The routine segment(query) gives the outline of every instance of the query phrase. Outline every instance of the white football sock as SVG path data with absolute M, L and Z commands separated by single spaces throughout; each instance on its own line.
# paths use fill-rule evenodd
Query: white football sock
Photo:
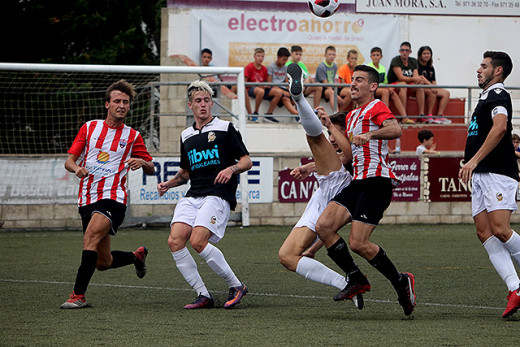
M 489 258 L 491 262 L 500 276 L 506 284 L 510 291 L 518 289 L 520 281 L 515 269 L 513 262 L 512 262 L 510 253 L 499 239 L 494 236 L 492 236 L 482 244 L 489 254 Z
M 312 137 L 316 137 L 322 134 L 323 130 L 321 122 L 312 108 L 306 99 L 303 97 L 296 101 L 295 101 L 299 113 L 300 121 L 305 131 L 308 135 Z
M 503 244 L 510 253 L 512 258 L 516 261 L 516 262 L 520 267 L 520 235 L 518 235 L 513 229 L 512 231 L 512 235 L 509 240 L 508 240 Z
M 313 281 L 335 287 L 340 290 L 344 289 L 347 284 L 345 277 L 341 275 L 314 259 L 306 257 L 302 257 L 299 261 L 297 265 L 296 272 L 304 277 Z
M 184 278 L 189 284 L 197 293 L 198 295 L 202 295 L 207 297 L 211 297 L 201 278 L 200 274 L 198 272 L 196 263 L 189 251 L 185 246 L 184 248 L 178 251 L 172 253 L 172 255 L 177 267 Z
M 215 273 L 221 277 L 227 282 L 229 287 L 236 287 L 241 286 L 241 283 L 236 276 L 226 261 L 222 252 L 216 247 L 209 243 L 208 243 L 202 252 L 198 254 L 206 261 L 209 266 Z

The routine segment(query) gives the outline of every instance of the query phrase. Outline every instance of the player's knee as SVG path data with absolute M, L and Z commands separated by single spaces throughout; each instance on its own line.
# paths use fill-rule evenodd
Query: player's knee
M 291 256 L 291 255 L 287 250 L 282 247 L 279 251 L 278 253 L 279 261 L 284 267 L 291 271 L 296 271 L 296 264 L 294 260 L 294 256 Z
M 99 271 L 105 271 L 109 269 L 111 264 L 109 261 L 99 260 L 98 261 L 96 265 L 96 269 Z
M 173 252 L 177 251 L 183 248 L 184 248 L 185 245 L 181 240 L 170 235 L 167 242 L 170 249 Z
M 363 256 L 368 252 L 369 244 L 370 243 L 360 241 L 358 240 L 350 240 L 349 242 L 350 248 L 353 252 L 359 255 Z

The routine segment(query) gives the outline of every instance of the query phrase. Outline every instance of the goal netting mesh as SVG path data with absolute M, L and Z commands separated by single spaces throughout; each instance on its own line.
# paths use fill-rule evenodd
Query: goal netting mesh
M 31 71 L 0 71 L 0 155 L 22 155 L 65 154 L 82 124 L 93 119 L 103 119 L 107 116 L 104 104 L 104 94 L 109 85 L 120 79 L 124 79 L 133 84 L 137 93 L 131 105 L 131 111 L 125 123 L 141 133 L 150 151 L 158 149 L 159 122 L 158 117 L 158 83 L 161 75 L 157 73 L 117 73 L 95 72 L 53 72 Z

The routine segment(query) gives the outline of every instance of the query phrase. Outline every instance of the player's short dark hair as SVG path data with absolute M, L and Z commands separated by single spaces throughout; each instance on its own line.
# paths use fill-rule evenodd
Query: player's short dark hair
M 434 136 L 432 131 L 425 129 L 420 131 L 419 131 L 418 135 L 418 139 L 421 144 L 424 140 L 428 140 Z
M 406 41 L 402 42 L 400 45 L 400 47 L 405 46 L 409 47 L 411 50 L 411 46 L 412 47 L 410 42 Z
M 111 92 L 115 90 L 117 90 L 123 93 L 128 95 L 130 98 L 130 103 L 134 97 L 135 97 L 136 93 L 134 89 L 134 86 L 123 79 L 122 79 L 118 81 L 109 86 L 105 93 L 105 98 L 106 102 L 110 102 L 111 98 Z
M 212 57 L 212 51 L 208 48 L 204 48 L 203 50 L 202 48 L 201 55 L 205 53 L 207 53 L 211 55 Z
M 379 81 L 380 77 L 378 71 L 373 68 L 367 65 L 358 65 L 354 67 L 354 72 L 356 71 L 360 71 L 367 72 L 368 76 L 368 83 L 375 83 L 379 84 Z
M 297 45 L 293 45 L 292 47 L 291 45 L 291 53 L 294 52 L 303 52 L 303 50 L 301 46 Z
M 370 52 L 371 54 L 375 52 L 378 52 L 382 54 L 382 49 L 379 47 L 373 47 Z
M 277 54 L 278 57 L 290 57 L 290 55 L 291 55 L 289 51 L 286 47 L 282 47 L 278 49 Z
M 343 127 L 344 128 L 346 128 L 346 113 L 344 112 L 338 112 L 329 116 L 330 120 L 333 125 L 339 125 Z
M 496 51 L 486 51 L 483 55 L 484 58 L 491 58 L 491 63 L 494 68 L 501 66 L 503 69 L 502 77 L 504 81 L 508 77 L 512 70 L 513 66 L 512 60 L 508 54 L 504 52 Z

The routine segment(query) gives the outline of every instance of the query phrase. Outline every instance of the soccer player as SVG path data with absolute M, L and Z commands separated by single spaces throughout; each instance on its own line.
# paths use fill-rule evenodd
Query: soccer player
M 179 186 L 190 180 L 191 185 L 186 195 L 178 203 L 174 212 L 168 244 L 177 267 L 184 278 L 197 293 L 197 299 L 183 308 L 187 309 L 210 308 L 214 306 L 214 300 L 205 285 L 197 269 L 197 264 L 186 246 L 188 240 L 192 247 L 207 263 L 214 272 L 225 280 L 230 288 L 228 298 L 223 308 L 230 308 L 238 304 L 248 291 L 247 287 L 236 276 L 226 261 L 222 252 L 208 241 L 216 243 L 224 236 L 230 212 L 236 208 L 237 175 L 248 170 L 252 167 L 251 159 L 239 133 L 229 121 L 224 121 L 212 116 L 211 111 L 213 104 L 211 87 L 205 81 L 193 81 L 187 89 L 188 105 L 194 113 L 195 123 L 181 133 L 181 161 L 179 171 L 170 180 L 158 184 L 157 189 L 161 196 L 171 188 Z
M 510 228 L 510 218 L 512 211 L 518 210 L 515 200 L 519 177 L 514 147 L 512 143 L 512 105 L 510 96 L 503 83 L 512 70 L 513 64 L 508 54 L 504 52 L 487 51 L 483 55 L 483 59 L 477 71 L 478 85 L 483 91 L 471 118 L 465 150 L 465 163 L 459 171 L 459 176 L 465 183 L 472 179 L 472 214 L 476 228 L 477 236 L 488 253 L 491 262 L 509 289 L 508 302 L 502 317 L 506 318 L 514 314 L 520 308 L 520 281 L 511 257 L 520 265 L 520 236 Z
M 370 283 L 355 263 L 344 240 L 338 233 L 339 229 L 347 223 L 352 222 L 349 240 L 350 247 L 356 253 L 364 258 L 391 282 L 398 295 L 399 302 L 403 308 L 405 315 L 411 315 L 415 306 L 414 277 L 411 273 L 399 273 L 383 249 L 370 241 L 370 237 L 390 203 L 392 195 L 392 189 L 397 180 L 386 160 L 388 152 L 387 141 L 399 137 L 402 131 L 397 121 L 385 104 L 374 97 L 379 81 L 379 76 L 376 70 L 365 65 L 359 65 L 355 67 L 351 85 L 352 98 L 359 107 L 348 113 L 346 120 L 346 134 L 351 143 L 353 158 L 353 181 L 329 202 L 316 224 L 316 230 L 320 238 L 324 243 L 331 258 L 346 274 L 347 284 L 334 298 L 334 300 L 352 299 L 355 295 L 365 293 L 371 289 Z
M 352 158 L 350 147 L 344 135 L 345 113 L 338 113 L 324 120 L 330 135 L 330 142 L 325 138 L 322 128 L 322 124 L 303 95 L 304 88 L 303 84 L 304 74 L 299 65 L 293 63 L 288 66 L 287 74 L 289 81 L 291 95 L 297 106 L 301 123 L 306 133 L 307 141 L 315 159 L 314 162 L 298 167 L 291 171 L 291 175 L 297 179 L 304 179 L 312 173 L 317 171 L 319 187 L 312 196 L 302 216 L 290 233 L 279 251 L 279 258 L 282 265 L 288 269 L 316 282 L 336 287 L 341 290 L 347 285 L 345 278 L 318 261 L 302 254 L 316 241 L 315 223 L 329 201 L 333 197 L 351 182 L 352 178 L 344 166 L 350 163 Z M 362 295 L 354 297 L 354 301 L 357 307 L 363 309 Z M 339 144 L 335 141 L 336 136 L 346 147 L 338 156 Z
M 109 86 L 105 93 L 107 116 L 105 120 L 95 120 L 85 123 L 81 128 L 68 152 L 69 154 L 64 167 L 80 179 L 79 200 L 79 213 L 82 219 L 83 229 L 83 248 L 80 266 L 78 270 L 73 291 L 68 300 L 60 306 L 65 309 L 73 309 L 91 307 L 85 300 L 85 292 L 96 268 L 101 271 L 133 264 L 140 279 L 146 275 L 145 261 L 148 251 L 143 245 L 134 252 L 111 251 L 110 237 L 115 235 L 125 216 L 128 195 L 126 189 L 126 176 L 129 169 L 134 170 L 142 168 L 145 173 L 150 175 L 154 174 L 154 166 L 150 155 L 139 132 L 124 124 L 125 119 L 130 109 L 130 104 L 135 94 L 133 86 L 125 81 L 121 80 Z M 81 156 L 81 163 L 76 164 Z

